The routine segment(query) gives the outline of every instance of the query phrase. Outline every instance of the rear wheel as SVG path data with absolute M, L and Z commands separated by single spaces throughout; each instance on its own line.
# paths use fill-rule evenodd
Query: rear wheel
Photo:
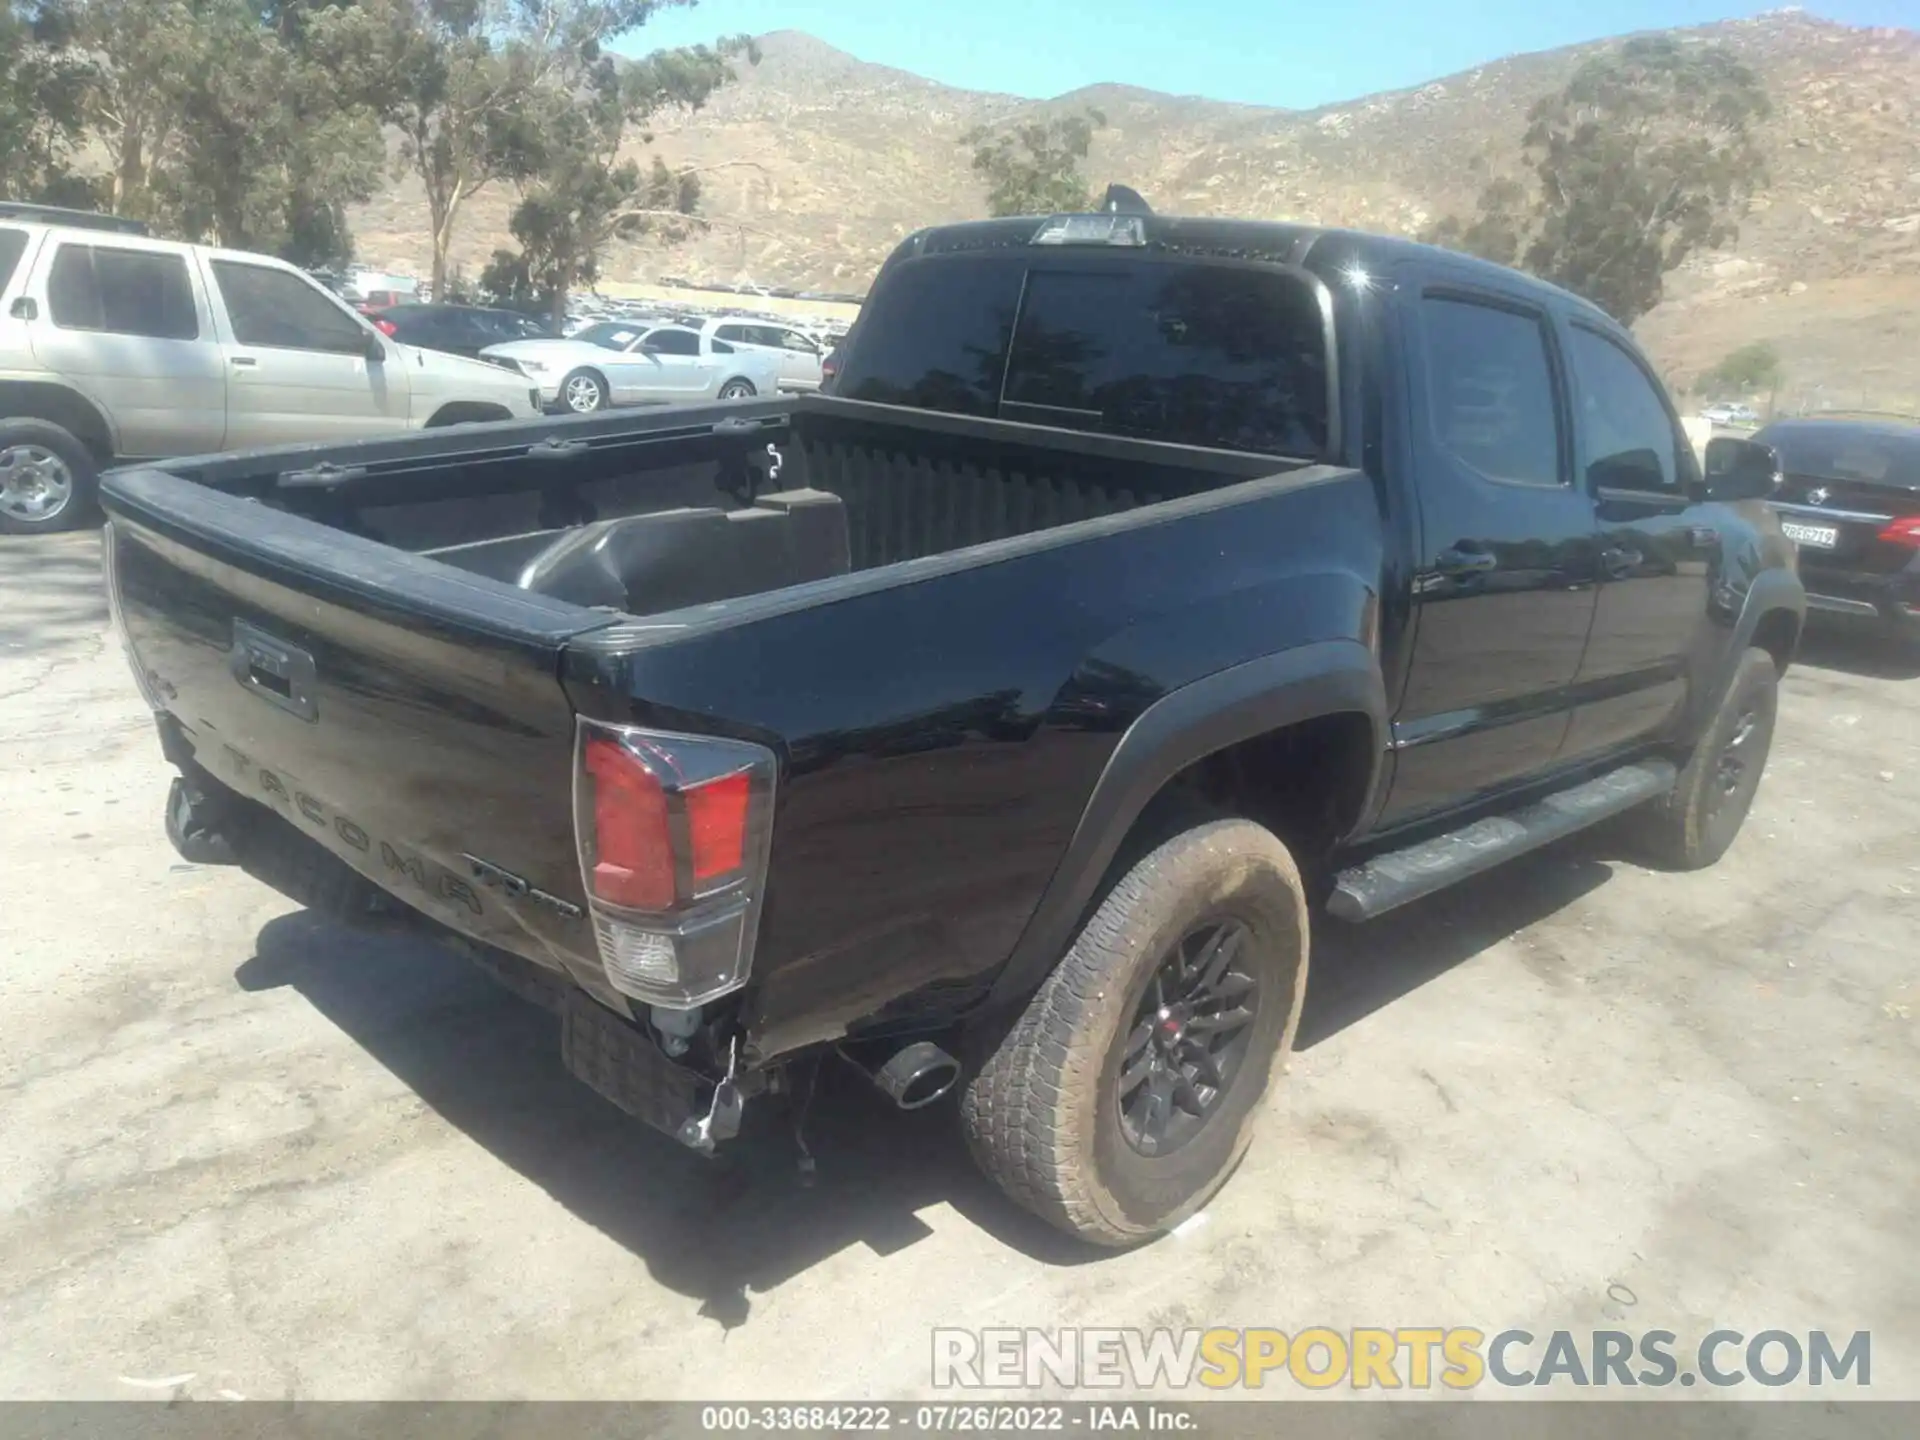
M 1769 753 L 1777 716 L 1778 670 L 1772 655 L 1757 647 L 1746 650 L 1717 712 L 1669 795 L 1625 817 L 1636 840 L 1649 859 L 1666 868 L 1690 871 L 1712 865 L 1722 857 L 1738 833 L 1754 801 Z
M 85 446 L 67 430 L 49 422 L 31 419 L 0 420 L 0 534 L 50 533 L 78 528 L 94 514 L 99 469 Z
M 718 394 L 719 400 L 741 400 L 755 397 L 757 393 L 755 386 L 748 380 L 737 378 L 728 381 L 721 388 Z
M 1272 833 L 1246 820 L 1219 820 L 1171 837 L 1136 863 L 1110 891 L 1062 961 L 985 1060 L 963 1094 L 960 1111 L 970 1147 L 981 1166 L 1020 1204 L 1087 1241 L 1112 1247 L 1137 1243 L 1171 1228 L 1198 1210 L 1223 1185 L 1249 1144 L 1263 1094 L 1291 1048 L 1305 990 L 1309 935 L 1304 887 L 1291 855 Z
M 578 414 L 593 413 L 606 408 L 611 400 L 605 380 L 594 371 L 580 370 L 567 375 L 560 389 L 561 401 L 568 411 Z

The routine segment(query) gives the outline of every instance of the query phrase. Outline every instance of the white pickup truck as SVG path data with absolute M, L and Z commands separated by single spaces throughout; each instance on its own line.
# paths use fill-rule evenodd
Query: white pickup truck
M 289 264 L 265 256 L 157 240 L 113 218 L 0 206 L 0 535 L 72 529 L 91 516 L 99 471 L 117 461 L 173 457 L 294 443 L 332 443 L 449 424 L 534 417 L 540 402 L 524 377 L 495 365 L 398 344 Z

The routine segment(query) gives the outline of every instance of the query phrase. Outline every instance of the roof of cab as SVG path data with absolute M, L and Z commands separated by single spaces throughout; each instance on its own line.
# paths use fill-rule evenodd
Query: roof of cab
M 1443 260 L 1453 269 L 1480 273 L 1503 288 L 1521 287 L 1555 298 L 1611 325 L 1616 323 L 1590 301 L 1533 276 L 1465 254 L 1399 237 L 1292 222 L 1202 217 L 1143 215 L 1135 217 L 1143 225 L 1148 252 L 1305 265 L 1310 254 L 1332 244 L 1340 248 L 1344 258 L 1359 256 L 1383 266 L 1396 260 Z M 1053 217 L 1027 216 L 940 225 L 919 231 L 903 240 L 892 258 L 1028 248 L 1040 227 Z

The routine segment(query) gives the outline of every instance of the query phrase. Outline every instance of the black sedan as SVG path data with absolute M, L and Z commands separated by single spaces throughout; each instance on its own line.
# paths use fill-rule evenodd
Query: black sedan
M 406 304 L 370 311 L 367 317 L 381 332 L 407 345 L 477 358 L 482 348 L 515 340 L 551 338 L 554 332 L 536 319 L 516 311 L 446 304 Z
M 1785 534 L 1797 544 L 1809 609 L 1860 617 L 1911 641 L 1920 640 L 1920 422 L 1889 419 L 1824 418 L 1785 420 L 1767 426 L 1753 438 L 1775 449 L 1782 477 L 1774 502 Z

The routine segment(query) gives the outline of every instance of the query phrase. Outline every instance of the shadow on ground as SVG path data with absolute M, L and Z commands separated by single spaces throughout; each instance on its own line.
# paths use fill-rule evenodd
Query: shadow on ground
M 804 1131 L 818 1168 L 813 1184 L 802 1184 L 791 1102 L 766 1098 L 749 1105 L 747 1130 L 715 1159 L 704 1160 L 618 1111 L 563 1070 L 554 1017 L 498 988 L 467 962 L 422 940 L 366 935 L 299 912 L 268 923 L 236 979 L 247 990 L 290 985 L 445 1118 L 579 1216 L 640 1256 L 657 1282 L 702 1301 L 702 1313 L 730 1328 L 748 1320 L 755 1292 L 767 1292 L 849 1246 L 863 1245 L 880 1258 L 895 1254 L 932 1233 L 916 1213 L 944 1201 L 997 1240 L 1049 1265 L 1070 1266 L 1103 1257 L 1017 1209 L 973 1168 L 948 1104 L 909 1116 L 893 1110 L 845 1063 L 825 1063 Z M 1325 924 L 1300 1039 L 1303 1047 L 1319 1043 L 1604 882 L 1609 869 L 1575 849 L 1563 846 L 1364 928 Z
M 1865 678 L 1900 680 L 1920 679 L 1920 642 L 1904 642 L 1886 635 L 1873 626 L 1817 614 L 1809 617 L 1795 663 L 1815 668 L 1835 670 Z
M 101 570 L 99 534 L 87 532 L 52 536 L 0 537 L 0 657 L 42 654 L 96 639 L 106 622 L 107 608 Z

